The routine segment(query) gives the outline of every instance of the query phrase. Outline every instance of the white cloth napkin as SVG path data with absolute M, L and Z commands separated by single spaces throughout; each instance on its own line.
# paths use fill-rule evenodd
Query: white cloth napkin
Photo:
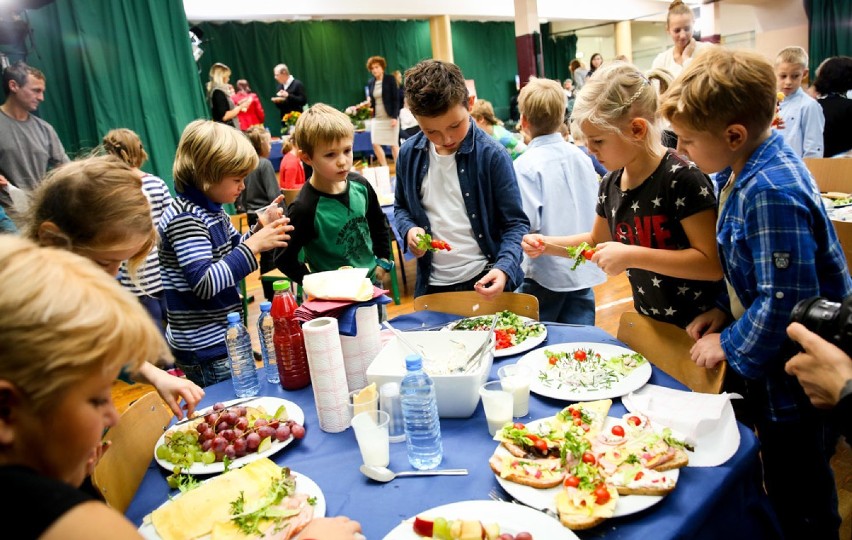
M 373 298 L 373 285 L 367 277 L 368 269 L 362 268 L 349 268 L 332 271 L 313 273 L 306 275 L 303 280 L 304 291 L 312 298 L 331 300 L 344 300 L 364 302 Z
M 683 437 L 687 443 L 695 446 L 695 452 L 689 452 L 691 466 L 717 466 L 728 460 L 736 451 L 739 446 L 740 438 L 730 399 L 742 397 L 737 394 L 709 394 L 681 391 L 649 384 L 623 397 L 622 402 L 630 412 L 644 414 L 655 424 L 673 429 L 678 437 Z

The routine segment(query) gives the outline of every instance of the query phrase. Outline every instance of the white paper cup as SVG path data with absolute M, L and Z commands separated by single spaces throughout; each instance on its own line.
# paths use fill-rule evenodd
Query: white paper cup
M 513 417 L 522 417 L 527 415 L 529 411 L 530 386 L 532 379 L 533 372 L 531 367 L 524 365 L 515 364 L 499 367 L 498 374 L 503 390 L 512 394 L 513 398 Z
M 389 435 L 388 431 L 389 415 L 383 411 L 374 410 L 360 413 L 354 416 L 351 423 L 365 465 L 385 467 L 389 466 Z
M 513 401 L 512 394 L 503 390 L 500 381 L 492 381 L 481 385 L 479 392 L 481 397 L 487 420 L 489 433 L 493 436 L 507 423 L 512 423 Z

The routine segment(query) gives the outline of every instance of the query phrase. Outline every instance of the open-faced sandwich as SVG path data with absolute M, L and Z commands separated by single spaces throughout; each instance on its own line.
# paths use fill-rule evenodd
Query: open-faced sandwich
M 563 482 L 563 488 L 556 497 L 556 504 L 561 523 L 572 530 L 581 530 L 590 528 L 613 516 L 618 498 L 618 491 L 608 484 L 598 468 L 593 465 L 582 462 L 572 467 Z

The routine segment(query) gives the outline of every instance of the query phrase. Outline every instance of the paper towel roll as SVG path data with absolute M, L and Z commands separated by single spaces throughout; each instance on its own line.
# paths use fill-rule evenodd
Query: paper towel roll
M 378 322 L 378 307 L 374 305 L 357 308 L 355 318 L 357 332 L 355 336 L 347 336 L 341 335 L 340 339 L 345 366 L 347 383 L 350 391 L 362 389 L 368 384 L 366 373 L 368 367 L 381 350 L 380 335 L 380 328 Z
M 305 323 L 302 327 L 314 396 L 320 427 L 324 431 L 332 433 L 343 431 L 349 427 L 350 417 L 348 406 L 348 391 L 344 361 L 339 335 L 337 318 L 323 317 Z

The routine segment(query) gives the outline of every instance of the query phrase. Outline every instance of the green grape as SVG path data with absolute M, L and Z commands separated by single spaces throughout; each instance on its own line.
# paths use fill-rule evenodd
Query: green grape
M 171 461 L 170 456 L 171 458 L 171 452 L 166 445 L 161 445 L 156 448 L 156 458 L 163 460 Z
M 210 451 L 207 451 L 202 453 L 201 460 L 202 463 L 208 465 L 214 463 L 216 458 L 214 452 Z
M 178 480 L 176 475 L 177 473 L 175 475 L 171 475 L 166 478 L 168 486 L 172 489 L 177 489 L 178 487 Z
M 452 536 L 450 530 L 450 524 L 448 520 L 442 517 L 436 517 L 433 523 L 433 538 L 436 538 L 444 540 L 451 540 Z

